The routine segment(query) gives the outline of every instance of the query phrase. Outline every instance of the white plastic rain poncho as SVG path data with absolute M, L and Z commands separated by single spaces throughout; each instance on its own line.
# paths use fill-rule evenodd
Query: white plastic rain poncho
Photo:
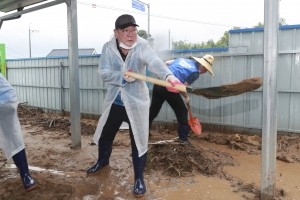
M 8 82 L 2 74 L 0 74 L 0 148 L 4 151 L 5 155 L 8 160 L 13 156 L 20 151 L 25 148 L 23 137 L 19 120 L 17 114 L 17 109 L 18 103 L 15 91 L 14 89 Z
M 149 46 L 147 41 L 138 36 L 137 41 L 137 45 L 128 52 L 125 62 L 123 60 L 118 50 L 115 37 L 114 36 L 103 46 L 98 72 L 103 80 L 103 81 L 107 83 L 108 87 L 104 102 L 102 106 L 102 115 L 99 121 L 94 137 L 94 141 L 97 145 L 104 126 L 106 122 L 112 105 L 119 92 L 121 92 L 121 97 L 128 115 L 130 122 L 136 145 L 140 156 L 147 152 L 148 148 L 149 124 L 149 113 L 150 103 L 149 90 L 145 81 L 136 80 L 130 83 L 122 83 L 124 71 L 131 70 L 135 73 L 146 75 L 146 66 L 148 66 L 148 70 L 158 75 L 161 79 L 165 80 L 168 75 L 173 74 L 164 63 L 156 54 L 154 50 Z

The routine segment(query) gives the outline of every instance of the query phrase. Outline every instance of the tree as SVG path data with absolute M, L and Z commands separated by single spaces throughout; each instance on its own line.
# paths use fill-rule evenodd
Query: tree
M 286 22 L 287 21 L 283 18 L 280 18 L 279 21 L 279 26 L 288 25 Z
M 260 22 L 255 26 L 252 27 L 255 28 L 263 28 L 264 26 L 265 25 L 261 22 Z
M 173 43 L 173 49 L 191 49 L 191 44 L 190 43 L 186 44 L 187 43 L 181 40 L 177 42 L 173 42 L 172 45 Z
M 211 39 L 205 42 L 197 43 L 193 43 L 195 44 L 190 43 L 186 44 L 185 42 L 181 40 L 178 42 L 173 42 L 173 49 L 191 49 L 208 48 L 225 47 L 229 46 L 228 45 L 228 41 L 229 33 L 228 31 L 225 31 L 224 34 L 216 43 Z M 236 30 L 241 29 L 241 27 L 233 27 L 232 29 Z
M 148 38 L 148 33 L 144 30 L 139 30 L 137 34 L 141 37 L 147 40 L 148 40 L 150 46 L 153 47 L 154 43 L 154 38 L 151 37 L 151 34 L 149 34 L 149 41 Z
M 137 34 L 141 37 L 147 40 L 148 36 L 147 32 L 144 30 L 139 30 Z
M 287 25 L 286 20 L 284 18 L 280 18 L 279 21 L 279 26 Z M 255 28 L 263 28 L 264 26 L 265 25 L 261 22 L 260 22 L 255 26 L 252 27 Z
M 228 31 L 225 31 L 222 37 L 217 41 L 216 46 L 217 47 L 228 47 L 229 43 L 228 45 L 229 33 Z M 234 26 L 232 29 L 233 30 L 238 30 L 242 28 L 240 27 Z
M 205 42 L 197 43 L 191 44 L 193 43 L 185 43 L 185 42 L 181 40 L 177 42 L 173 42 L 173 49 L 190 49 L 207 48 L 226 47 L 228 47 L 229 32 L 227 31 L 225 31 L 223 35 L 216 43 L 211 39 Z M 284 18 L 280 18 L 279 20 L 279 24 L 280 26 L 285 25 L 287 25 L 286 21 Z M 255 28 L 263 28 L 264 26 L 265 25 L 261 22 L 260 22 L 255 26 L 252 27 Z M 233 30 L 238 30 L 242 28 L 240 27 L 234 26 L 232 29 Z
M 217 41 L 216 46 L 219 47 L 227 47 L 228 46 L 228 42 L 229 32 L 227 31 L 225 31 L 222 37 Z

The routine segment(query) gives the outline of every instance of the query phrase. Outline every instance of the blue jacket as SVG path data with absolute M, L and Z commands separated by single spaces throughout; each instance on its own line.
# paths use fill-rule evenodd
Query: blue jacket
M 175 59 L 174 62 L 169 65 L 169 68 L 178 79 L 183 83 L 185 82 L 192 73 L 197 72 L 199 73 L 198 65 L 196 61 L 190 60 L 191 59 L 177 58 L 179 59 Z

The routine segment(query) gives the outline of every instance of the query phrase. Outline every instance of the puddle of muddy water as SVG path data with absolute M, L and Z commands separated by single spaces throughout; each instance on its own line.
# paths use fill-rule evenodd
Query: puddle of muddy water
M 260 190 L 261 172 L 261 155 L 249 155 L 244 152 L 238 152 L 232 157 L 241 164 L 233 167 L 229 166 L 225 166 L 224 169 L 228 173 L 240 178 L 244 183 L 249 183 L 253 182 Z M 276 188 L 282 188 L 286 194 L 285 199 L 295 199 L 300 200 L 300 163 L 288 163 L 277 160 L 276 165 Z
M 192 179 L 190 178 L 183 178 L 177 179 L 176 183 L 170 183 L 168 176 L 163 180 L 158 183 L 152 183 L 154 182 L 148 183 L 148 188 L 154 191 L 154 196 L 158 199 L 170 200 L 181 199 L 223 199 L 240 200 L 242 195 L 244 194 L 248 197 L 253 199 L 254 195 L 243 193 L 236 193 L 232 192 L 232 189 L 230 185 L 230 182 L 226 180 L 222 180 L 218 178 L 208 177 L 201 175 L 195 175 Z
M 300 198 L 300 165 L 299 163 L 295 163 L 291 164 L 292 163 L 286 163 L 281 161 L 277 161 L 276 174 L 276 187 L 283 188 L 285 192 L 286 192 L 288 197 L 298 197 L 299 200 Z

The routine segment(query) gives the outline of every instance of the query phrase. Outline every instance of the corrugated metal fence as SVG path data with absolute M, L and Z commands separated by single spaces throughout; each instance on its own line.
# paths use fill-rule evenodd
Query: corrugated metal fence
M 181 50 L 177 50 L 157 52 L 161 59 L 165 61 L 172 58 L 195 56 L 201 57 L 206 54 L 212 54 L 215 58 L 215 62 L 213 68 L 215 75 L 214 77 L 207 73 L 201 76 L 192 86 L 195 87 L 210 87 L 239 81 L 246 78 L 257 76 L 263 77 L 263 28 L 234 30 L 229 31 L 229 48 L 224 48 Z M 54 58 L 45 58 L 17 59 L 7 60 L 8 76 L 8 80 L 16 89 L 18 96 L 20 102 L 27 102 L 31 106 L 38 107 L 50 110 L 63 111 L 69 111 L 69 86 L 68 57 L 56 57 Z M 280 26 L 279 40 L 278 89 L 278 130 L 284 132 L 289 132 L 300 133 L 300 88 L 300 25 Z M 226 130 L 239 132 L 246 131 L 252 131 L 259 134 L 261 132 L 262 120 L 262 87 L 258 90 L 240 95 L 221 99 L 209 100 L 201 96 L 191 95 L 191 105 L 194 115 L 208 128 L 216 130 L 221 129 L 223 132 L 225 126 Z M 98 76 L 97 71 L 100 55 L 79 57 L 80 73 L 80 104 L 82 114 L 101 115 L 101 106 L 103 102 L 106 91 L 106 85 Z M 173 110 L 166 104 L 165 104 L 156 120 L 160 122 L 173 122 L 175 118 Z M 152 86 L 150 83 L 150 91 Z
M 68 57 L 57 57 L 55 58 L 43 58 L 15 60 L 8 60 L 7 64 L 8 72 L 8 80 L 15 88 L 17 92 L 19 101 L 22 102 L 28 102 L 28 105 L 50 110 L 63 111 L 70 111 L 69 98 L 69 72 Z M 97 74 L 98 65 L 100 56 L 98 55 L 93 56 L 79 57 L 80 75 L 80 86 L 81 92 L 80 96 L 81 108 L 82 113 L 87 114 L 100 115 L 102 111 L 101 107 L 106 91 L 106 87 L 104 83 Z

